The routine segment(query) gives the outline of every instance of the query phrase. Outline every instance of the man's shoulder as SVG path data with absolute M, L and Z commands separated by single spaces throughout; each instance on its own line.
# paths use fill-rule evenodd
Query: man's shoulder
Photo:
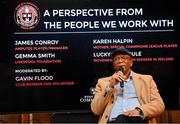
M 143 78 L 147 79 L 145 78 L 152 79 L 152 75 L 147 74 L 143 74 L 135 72 L 132 71 L 132 75 L 137 77 L 145 79 Z
M 110 83 L 110 81 L 112 77 L 110 76 L 106 77 L 102 77 L 98 79 L 98 85 L 100 85 L 104 87 L 108 86 Z
M 108 77 L 102 77 L 97 80 L 108 81 L 111 79 L 111 76 L 106 76 Z

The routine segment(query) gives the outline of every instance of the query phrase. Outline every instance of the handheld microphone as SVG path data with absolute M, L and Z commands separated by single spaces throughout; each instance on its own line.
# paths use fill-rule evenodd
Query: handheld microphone
M 123 74 L 124 72 L 124 68 L 122 67 L 120 67 L 116 69 L 116 72 L 121 71 Z M 123 88 L 124 86 L 124 82 L 121 78 L 120 85 L 120 87 Z

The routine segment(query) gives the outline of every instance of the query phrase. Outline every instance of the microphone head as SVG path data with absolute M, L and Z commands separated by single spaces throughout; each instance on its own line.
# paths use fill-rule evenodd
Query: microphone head
M 124 73 L 124 69 L 121 65 L 121 67 L 116 68 L 116 72 L 120 71 Z

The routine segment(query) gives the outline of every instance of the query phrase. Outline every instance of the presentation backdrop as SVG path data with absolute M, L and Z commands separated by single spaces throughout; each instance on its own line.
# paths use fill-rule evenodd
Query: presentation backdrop
M 165 103 L 167 109 L 180 109 L 180 89 L 178 79 L 179 60 L 180 56 L 179 47 L 180 41 L 179 18 L 178 9 L 176 6 L 177 2 L 174 0 L 169 1 L 139 0 L 47 0 L 20 0 L 16 1 L 8 0 L 1 0 L 0 5 L 1 42 L 0 49 L 0 111 L 5 113 L 12 112 L 62 111 L 79 111 L 90 110 L 90 103 L 93 97 L 93 91 L 98 78 L 111 75 L 114 71 L 112 68 L 112 60 L 110 56 L 111 52 L 116 48 L 124 47 L 129 49 L 132 53 L 134 62 L 132 70 L 139 73 L 152 75 L 157 84 L 160 93 Z

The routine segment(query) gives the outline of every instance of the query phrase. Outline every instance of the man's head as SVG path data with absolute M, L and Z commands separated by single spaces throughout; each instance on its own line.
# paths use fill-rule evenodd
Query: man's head
M 132 59 L 132 54 L 131 53 L 128 49 L 124 48 L 118 48 L 114 50 L 111 54 L 112 59 L 116 56 L 114 55 L 121 53 L 123 55 L 129 55 Z
M 124 71 L 124 73 L 128 73 L 129 72 L 131 67 L 133 63 L 132 58 L 133 57 L 131 53 L 128 49 L 124 48 L 118 48 L 114 50 L 111 54 L 111 55 L 113 62 L 113 68 L 116 70 L 121 67 L 123 67 Z

